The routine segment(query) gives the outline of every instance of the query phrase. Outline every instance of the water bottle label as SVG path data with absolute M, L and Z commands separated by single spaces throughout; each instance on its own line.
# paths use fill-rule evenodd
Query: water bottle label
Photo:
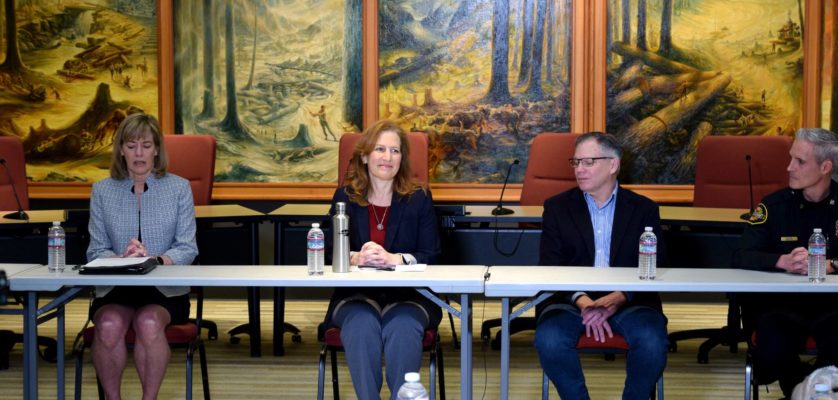
M 640 254 L 644 254 L 651 255 L 656 254 L 656 247 L 657 243 L 655 242 L 641 242 L 639 248 L 639 250 Z
M 813 244 L 808 247 L 808 254 L 812 256 L 825 256 L 826 254 L 826 246 L 824 245 L 817 245 Z
M 48 247 L 64 247 L 65 245 L 65 237 L 52 236 L 48 238 Z
M 324 239 L 320 238 L 316 238 L 318 239 L 308 239 L 307 242 L 307 246 L 308 250 L 324 250 Z

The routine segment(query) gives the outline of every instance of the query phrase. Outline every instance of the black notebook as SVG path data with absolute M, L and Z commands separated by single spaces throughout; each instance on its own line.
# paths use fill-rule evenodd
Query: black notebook
M 152 257 L 131 257 L 129 258 L 103 258 L 97 259 L 79 268 L 79 274 L 118 275 L 140 275 L 145 274 L 156 268 L 158 261 Z

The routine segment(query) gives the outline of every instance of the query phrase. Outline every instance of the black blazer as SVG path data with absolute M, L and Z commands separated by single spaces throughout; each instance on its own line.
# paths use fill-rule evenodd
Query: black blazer
M 577 187 L 545 200 L 543 218 L 543 231 L 541 236 L 539 264 L 551 266 L 592 266 L 595 258 L 594 254 L 595 250 L 593 228 L 583 192 Z M 658 206 L 653 201 L 620 186 L 617 191 L 616 204 L 613 222 L 609 266 L 614 267 L 637 267 L 638 261 L 639 238 L 646 226 L 651 226 L 658 237 L 658 256 L 657 265 L 664 268 L 667 264 L 666 252 L 662 239 Z M 635 305 L 645 305 L 661 310 L 661 303 L 658 294 L 654 292 L 627 293 L 628 301 L 623 307 Z M 571 304 L 571 292 L 558 292 L 537 307 L 537 314 L 551 304 L 560 303 Z M 586 292 L 593 300 L 605 295 L 609 292 Z
M 418 263 L 435 264 L 441 252 L 441 248 L 435 212 L 430 191 L 417 190 L 405 198 L 394 193 L 392 198 L 386 230 L 384 248 L 391 253 L 408 253 L 414 256 Z M 429 326 L 437 326 L 441 318 L 441 308 L 414 290 L 406 290 L 402 288 L 337 288 L 332 296 L 326 316 L 326 327 L 330 326 L 332 314 L 335 306 L 343 299 L 361 294 L 376 302 L 382 308 L 392 303 L 408 301 L 414 302 L 425 308 L 430 320 Z M 349 219 L 350 233 L 349 238 L 351 251 L 359 251 L 364 244 L 370 240 L 370 232 L 368 208 L 350 201 L 343 187 L 337 189 L 333 197 L 329 215 L 334 215 L 336 202 L 345 202 Z M 331 242 L 331 236 L 326 241 Z

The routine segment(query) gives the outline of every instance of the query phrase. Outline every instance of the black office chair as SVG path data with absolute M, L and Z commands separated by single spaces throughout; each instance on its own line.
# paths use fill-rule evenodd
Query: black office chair
M 20 138 L 12 136 L 0 136 L 0 159 L 4 160 L 5 165 L 0 168 L 6 171 L 0 171 L 0 211 L 29 210 L 28 185 L 26 171 L 24 147 Z M 0 335 L 0 370 L 9 369 L 9 353 L 16 343 L 23 343 L 23 335 L 9 330 L 1 330 Z M 44 347 L 40 353 L 42 358 L 50 362 L 55 362 L 57 345 L 54 339 L 38 336 L 38 342 L 39 348 Z M 15 301 L 10 304 L 23 304 L 22 299 L 14 295 Z M 20 234 L 31 234 L 31 229 L 23 229 Z M 33 260 L 29 260 L 25 262 L 40 262 Z M 29 259 L 29 254 L 25 257 Z M 44 250 L 46 245 L 44 241 Z
M 11 366 L 9 361 L 10 353 L 16 343 L 23 343 L 24 339 L 23 335 L 10 330 L 0 330 L 0 370 L 6 370 Z M 37 342 L 40 357 L 44 360 L 53 363 L 57 361 L 57 343 L 55 339 L 38 335 Z M 14 301 L 6 304 L 22 304 L 22 299 L 13 295 Z

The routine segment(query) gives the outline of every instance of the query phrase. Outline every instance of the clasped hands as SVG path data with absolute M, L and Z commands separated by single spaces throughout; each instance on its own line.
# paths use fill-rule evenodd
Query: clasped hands
M 393 254 L 387 251 L 380 245 L 372 241 L 369 241 L 364 244 L 359 252 L 353 253 L 349 264 L 356 265 L 396 265 L 402 263 L 401 256 L 397 254 Z
M 804 247 L 798 247 L 793 249 L 790 253 L 786 254 L 780 256 L 775 266 L 790 273 L 806 275 L 808 272 L 808 250 Z M 827 263 L 827 274 L 834 272 L 831 264 Z
M 148 253 L 147 249 L 143 243 L 138 240 L 134 238 L 129 243 L 121 257 L 147 257 Z
M 581 310 L 582 322 L 585 328 L 587 338 L 593 336 L 596 341 L 603 343 L 609 338 L 613 338 L 613 333 L 608 320 L 627 300 L 626 296 L 621 292 L 615 291 L 594 301 L 586 295 L 579 297 L 576 302 L 576 306 Z

